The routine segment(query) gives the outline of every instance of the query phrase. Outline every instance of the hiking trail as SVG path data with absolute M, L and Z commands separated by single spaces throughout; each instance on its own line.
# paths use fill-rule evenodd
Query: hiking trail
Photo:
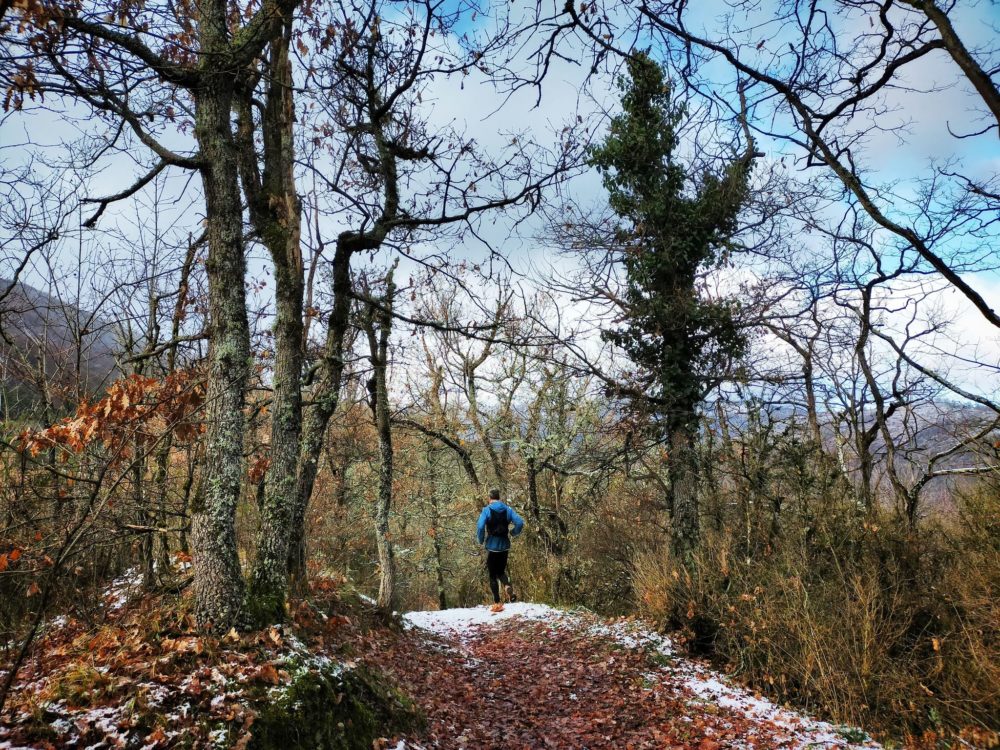
M 415 612 L 404 615 L 407 632 L 381 655 L 382 666 L 392 672 L 427 715 L 428 727 L 418 736 L 399 738 L 394 749 L 469 748 L 639 749 L 650 748 L 717 750 L 724 748 L 879 748 L 862 732 L 817 721 L 752 694 L 704 666 L 677 653 L 670 640 L 629 619 L 608 621 L 587 612 L 559 610 L 540 604 L 515 603 L 494 614 L 486 607 Z

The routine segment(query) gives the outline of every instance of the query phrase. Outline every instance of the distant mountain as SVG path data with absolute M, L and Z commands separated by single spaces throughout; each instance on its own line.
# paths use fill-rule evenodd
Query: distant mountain
M 0 278 L 0 419 L 27 416 L 37 411 L 45 402 L 44 393 L 53 408 L 61 411 L 74 404 L 80 396 L 90 396 L 103 390 L 117 374 L 116 353 L 119 348 L 110 324 L 94 313 L 58 299 L 28 285 Z

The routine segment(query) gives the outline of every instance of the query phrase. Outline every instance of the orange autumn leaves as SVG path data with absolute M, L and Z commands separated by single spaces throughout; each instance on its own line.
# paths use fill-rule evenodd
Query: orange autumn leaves
M 77 408 L 76 413 L 45 429 L 24 431 L 20 436 L 20 449 L 33 457 L 46 450 L 55 449 L 62 460 L 99 444 L 113 457 L 125 459 L 147 449 L 170 431 L 180 440 L 192 439 L 203 430 L 203 424 L 195 417 L 204 400 L 204 386 L 191 370 L 174 373 L 162 379 L 130 374 L 112 384 L 103 398 L 93 404 L 84 401 Z
M 20 550 L 15 548 L 7 553 L 0 554 L 0 572 L 6 571 L 10 564 L 16 562 L 21 558 L 22 554 Z

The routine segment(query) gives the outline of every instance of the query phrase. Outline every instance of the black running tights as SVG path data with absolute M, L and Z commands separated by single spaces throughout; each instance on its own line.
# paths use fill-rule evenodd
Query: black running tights
M 490 587 L 495 603 L 501 603 L 499 586 L 501 582 L 506 586 L 510 584 L 510 579 L 506 572 L 509 551 L 504 551 L 500 552 L 488 551 L 486 559 L 486 566 L 489 573 Z

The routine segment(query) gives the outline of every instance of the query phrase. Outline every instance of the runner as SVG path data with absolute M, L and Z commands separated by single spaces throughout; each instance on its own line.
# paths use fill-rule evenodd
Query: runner
M 480 515 L 477 526 L 477 539 L 480 544 L 484 544 L 487 551 L 486 564 L 490 579 L 490 587 L 495 604 L 501 604 L 499 585 L 503 583 L 509 601 L 515 601 L 514 592 L 506 571 L 510 546 L 510 538 L 520 534 L 524 526 L 524 519 L 508 505 L 500 500 L 500 493 L 498 489 L 491 489 L 489 493 L 489 501 Z

